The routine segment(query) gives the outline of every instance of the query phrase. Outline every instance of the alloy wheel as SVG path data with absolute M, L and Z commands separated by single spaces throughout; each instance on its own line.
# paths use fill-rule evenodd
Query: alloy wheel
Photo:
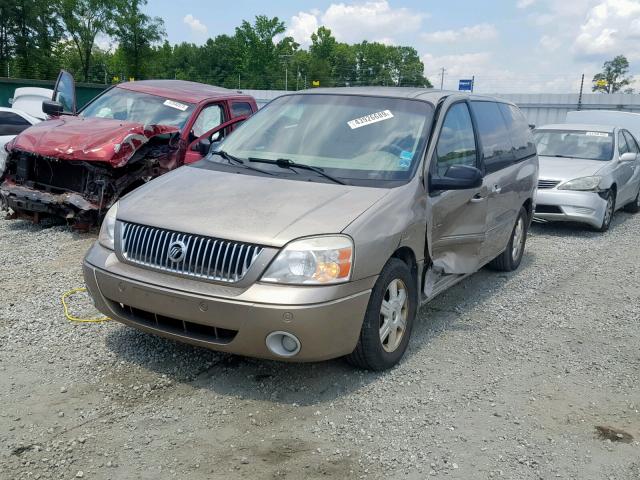
M 518 220 L 514 229 L 513 237 L 512 250 L 512 258 L 515 262 L 519 257 L 523 247 L 525 235 L 525 229 L 524 220 L 521 215 Z
M 401 279 L 393 279 L 387 287 L 381 306 L 380 315 L 380 326 L 379 330 L 380 340 L 383 348 L 386 352 L 391 353 L 395 351 L 401 343 L 407 327 L 407 319 L 409 309 L 407 287 Z
M 605 213 L 604 220 L 603 224 L 606 226 L 607 225 L 611 222 L 613 214 L 613 197 L 610 195 L 608 198 Z

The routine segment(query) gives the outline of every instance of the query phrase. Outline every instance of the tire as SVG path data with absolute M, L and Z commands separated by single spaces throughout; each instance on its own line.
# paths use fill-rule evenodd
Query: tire
M 615 198 L 613 190 L 607 191 L 605 199 L 607 203 L 603 220 L 601 226 L 594 229 L 597 231 L 603 233 L 609 230 L 611 223 L 615 213 Z
M 497 271 L 510 272 L 516 270 L 519 266 L 521 262 L 525 248 L 527 235 L 529 224 L 528 214 L 525 208 L 521 207 L 506 249 L 497 257 L 488 264 L 489 268 Z
M 355 350 L 345 358 L 350 364 L 363 369 L 377 371 L 382 371 L 390 368 L 397 364 L 403 356 L 408 346 L 417 309 L 417 295 L 415 281 L 408 266 L 402 261 L 392 257 L 384 267 L 373 289 L 365 315 L 359 339 Z M 390 327 L 386 335 L 380 331 L 385 324 Z M 387 306 L 387 315 L 383 314 L 383 300 Z M 404 301 L 400 304 L 402 297 L 401 291 L 404 291 Z M 393 297 L 394 285 L 398 295 Z M 403 322 L 405 328 L 401 331 Z
M 630 203 L 625 206 L 624 210 L 629 213 L 635 213 L 633 214 L 640 212 L 640 188 L 638 192 L 638 193 L 634 200 Z

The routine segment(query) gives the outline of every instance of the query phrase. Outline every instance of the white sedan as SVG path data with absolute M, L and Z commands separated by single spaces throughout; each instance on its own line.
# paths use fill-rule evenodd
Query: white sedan
M 534 219 L 540 221 L 569 221 L 585 223 L 602 232 L 608 230 L 615 211 L 622 208 L 633 213 L 640 212 L 640 146 L 634 136 L 627 129 L 606 125 L 560 124 L 540 127 L 534 131 L 539 159 L 539 178 Z
M 31 126 L 45 119 L 46 115 L 42 111 L 42 101 L 48 99 L 52 99 L 52 90 L 33 87 L 24 87 L 16 89 L 12 102 L 13 108 L 0 107 L 0 177 L 4 171 L 6 156 L 7 155 L 4 146 L 19 133 Z
M 7 154 L 4 146 L 20 132 L 33 125 L 40 122 L 41 120 L 17 109 L 0 107 L 0 176 L 4 172 L 5 162 Z

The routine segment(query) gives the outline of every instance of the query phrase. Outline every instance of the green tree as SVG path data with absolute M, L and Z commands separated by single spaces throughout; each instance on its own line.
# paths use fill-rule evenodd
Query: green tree
M 76 47 L 82 69 L 84 81 L 89 81 L 91 63 L 96 37 L 100 34 L 106 34 L 110 32 L 113 20 L 113 11 L 117 10 L 117 4 L 115 0 L 61 0 L 60 16 L 66 32 Z
M 321 86 L 329 87 L 335 84 L 335 76 L 333 70 L 333 61 L 337 44 L 336 40 L 332 35 L 331 30 L 321 25 L 318 30 L 311 35 L 311 45 L 309 49 L 310 62 L 309 63 L 309 72 L 313 81 L 319 81 Z
M 236 30 L 235 36 L 241 51 L 241 62 L 243 76 L 253 88 L 269 89 L 274 88 L 284 88 L 285 64 L 298 47 L 292 37 L 285 37 L 278 41 L 275 40 L 285 32 L 285 24 L 276 17 L 271 18 L 261 15 L 256 17 L 254 24 L 244 21 Z
M 625 87 L 631 84 L 631 78 L 627 76 L 629 69 L 629 63 L 627 59 L 624 55 L 617 55 L 614 59 L 604 62 L 603 67 L 603 71 L 597 74 L 593 78 L 593 84 L 592 91 L 596 92 L 611 93 L 615 93 L 619 92 Z
M 160 42 L 165 36 L 164 23 L 161 18 L 148 16 L 141 11 L 141 7 L 147 4 L 147 0 L 120 0 L 112 18 L 110 33 L 119 43 L 118 49 L 127 70 L 127 77 L 142 78 L 150 56 L 152 46 Z

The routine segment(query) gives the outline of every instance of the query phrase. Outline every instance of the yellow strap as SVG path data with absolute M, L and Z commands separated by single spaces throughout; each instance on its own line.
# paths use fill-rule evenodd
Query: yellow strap
M 87 319 L 78 318 L 70 314 L 66 300 L 68 298 L 77 293 L 86 291 L 86 288 L 76 288 L 66 292 L 62 295 L 61 300 L 64 310 L 65 317 L 70 321 L 74 322 L 85 323 L 99 323 L 111 320 L 110 318 L 106 317 L 99 318 Z

